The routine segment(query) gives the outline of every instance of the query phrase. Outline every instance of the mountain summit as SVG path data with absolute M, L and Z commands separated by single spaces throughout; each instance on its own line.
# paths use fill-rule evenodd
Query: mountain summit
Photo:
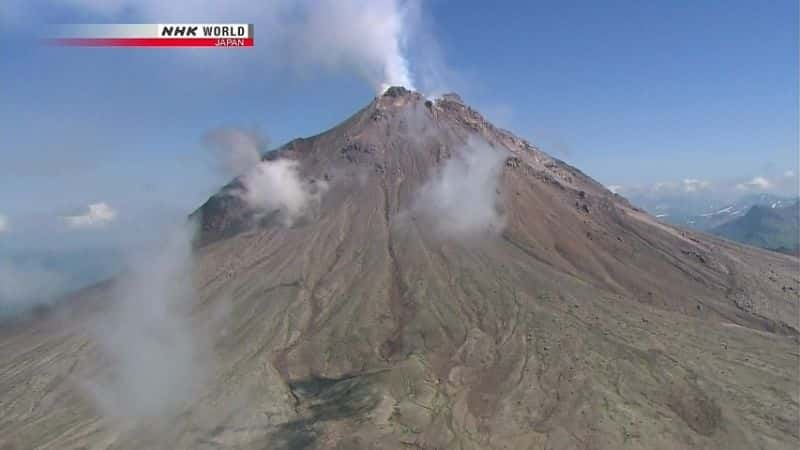
M 200 228 L 194 251 L 194 279 L 199 293 L 190 312 L 195 327 L 214 322 L 209 339 L 214 368 L 175 415 L 118 429 L 104 425 L 97 412 L 75 397 L 66 379 L 95 371 L 92 340 L 79 326 L 55 328 L 46 317 L 36 326 L 8 329 L 3 337 L 0 394 L 6 419 L 0 435 L 38 447 L 74 447 L 103 442 L 115 447 L 316 449 L 321 448 L 395 449 L 638 448 L 797 448 L 798 305 L 797 260 L 663 224 L 576 169 L 488 121 L 453 93 L 434 99 L 393 86 L 342 123 L 318 135 L 294 140 L 264 156 L 258 166 L 234 179 L 192 214 Z M 103 299 L 103 288 L 85 295 Z

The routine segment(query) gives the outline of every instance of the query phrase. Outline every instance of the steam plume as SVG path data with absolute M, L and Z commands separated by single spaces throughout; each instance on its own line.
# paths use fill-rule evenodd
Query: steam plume
M 175 412 L 182 402 L 188 399 L 204 373 L 204 366 L 200 362 L 200 350 L 206 348 L 200 335 L 193 331 L 188 318 L 188 313 L 195 294 L 192 279 L 191 241 L 194 227 L 187 227 L 171 230 L 158 248 L 145 253 L 133 263 L 130 272 L 119 279 L 113 291 L 111 310 L 93 326 L 94 336 L 110 366 L 107 376 L 87 386 L 98 405 L 107 416 L 148 417 Z
M 244 188 L 238 193 L 250 208 L 266 213 L 279 210 L 286 226 L 290 226 L 298 219 L 308 213 L 311 207 L 317 203 L 328 187 L 326 183 L 320 180 L 312 185 L 304 181 L 299 172 L 299 164 L 295 161 L 286 159 L 262 160 L 261 153 L 265 140 L 252 133 L 236 129 L 220 129 L 208 134 L 205 141 L 214 151 L 219 161 L 219 165 L 226 171 L 225 175 L 237 178 Z
M 496 192 L 504 155 L 502 151 L 495 149 L 479 138 L 471 137 L 463 149 L 451 159 L 447 161 L 441 172 L 422 187 L 415 203 L 415 209 L 434 219 L 438 231 L 443 234 L 461 236 L 487 231 L 500 231 L 504 225 L 504 219 L 497 209 L 496 200 Z
M 205 145 L 215 153 L 215 157 L 218 163 L 218 169 L 225 177 L 236 177 L 248 171 L 261 162 L 261 154 L 268 147 L 268 140 L 254 132 L 249 132 L 233 128 L 224 128 L 211 131 L 204 138 Z
M 412 3 L 394 0 L 362 1 L 358 0 L 346 1 L 327 0 L 313 3 L 308 9 L 306 20 L 299 25 L 302 30 L 296 51 L 303 55 L 306 62 L 314 63 L 318 62 L 331 68 L 352 67 L 380 93 L 394 85 L 398 85 L 413 89 L 413 84 L 404 50 L 411 26 L 407 13 Z
M 160 0 L 69 0 L 67 7 L 80 13 L 100 16 L 112 22 L 130 21 L 132 17 L 143 23 L 152 22 L 168 23 L 186 21 L 189 10 L 193 21 L 217 22 L 246 21 L 254 23 L 256 36 L 255 59 L 261 64 L 321 68 L 354 72 L 365 80 L 380 94 L 387 86 L 398 85 L 413 88 L 405 47 L 418 25 L 419 0 L 277 0 L 266 2 L 254 2 L 250 0 L 233 0 L 222 2 L 203 0 L 179 0 L 167 2 Z M 62 9 L 66 6 L 55 0 L 31 3 L 25 0 L 9 0 L 6 14 L 0 13 L 0 22 L 12 25 L 23 17 L 27 19 L 42 19 L 41 12 L 51 5 Z M 221 57 L 215 53 L 213 60 L 218 66 Z

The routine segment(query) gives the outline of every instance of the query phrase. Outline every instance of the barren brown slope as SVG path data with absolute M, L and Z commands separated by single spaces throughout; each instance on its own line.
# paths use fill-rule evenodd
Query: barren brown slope
M 574 168 L 554 159 L 519 138 L 492 126 L 454 95 L 431 102 L 416 93 L 394 87 L 344 123 L 320 135 L 291 142 L 270 157 L 296 159 L 307 181 L 331 186 L 314 210 L 288 228 L 273 216 L 256 218 L 230 185 L 195 213 L 203 226 L 196 255 L 199 295 L 192 316 L 198 325 L 208 321 L 223 304 L 227 314 L 213 337 L 214 369 L 199 394 L 176 415 L 148 423 L 120 424 L 100 417 L 68 380 L 97 371 L 96 346 L 81 328 L 82 316 L 103 300 L 103 288 L 74 303 L 80 314 L 70 311 L 3 330 L 0 346 L 1 435 L 20 447 L 58 448 L 111 445 L 115 448 L 532 448 L 798 448 L 798 432 L 798 287 L 798 260 L 660 224 Z M 478 136 L 504 157 L 495 194 L 503 225 L 466 236 L 438 230 L 436 215 L 414 208 L 420 191 L 451 159 L 460 157 L 471 136 Z

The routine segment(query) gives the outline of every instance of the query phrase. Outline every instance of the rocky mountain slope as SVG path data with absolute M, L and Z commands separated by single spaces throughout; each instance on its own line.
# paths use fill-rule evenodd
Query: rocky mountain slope
M 577 170 L 490 123 L 453 94 L 432 101 L 402 88 L 392 88 L 341 124 L 317 136 L 295 140 L 268 155 L 268 161 L 291 161 L 314 199 L 296 215 L 286 208 L 257 211 L 248 202 L 246 179 L 234 180 L 193 214 L 201 229 L 193 255 L 196 295 L 186 313 L 194 329 L 205 330 L 207 372 L 194 392 L 170 413 L 136 419 L 106 415 L 78 387 L 105 368 L 100 347 L 84 326 L 86 318 L 108 307 L 110 286 L 101 285 L 43 317 L 0 329 L 0 439 L 13 448 L 255 448 L 288 449 L 347 448 L 575 449 L 582 448 L 711 449 L 798 448 L 798 431 L 798 346 L 800 277 L 797 259 L 666 226 Z

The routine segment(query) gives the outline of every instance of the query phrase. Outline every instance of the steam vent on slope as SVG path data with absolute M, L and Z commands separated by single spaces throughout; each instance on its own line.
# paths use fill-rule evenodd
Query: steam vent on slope
M 199 224 L 190 267 L 196 293 L 182 313 L 193 338 L 194 385 L 173 407 L 131 418 L 124 409 L 111 414 L 88 395 L 85 381 L 105 375 L 109 364 L 86 319 L 103 313 L 118 279 L 86 291 L 40 318 L 0 329 L 2 426 L 0 441 L 14 448 L 523 449 L 798 449 L 798 328 L 798 260 L 661 223 L 579 171 L 490 123 L 453 93 L 431 101 L 415 92 L 394 86 L 341 124 L 319 135 L 295 140 L 265 155 L 258 169 L 232 181 L 191 215 Z M 135 391 L 140 398 L 155 394 L 145 388 Z

